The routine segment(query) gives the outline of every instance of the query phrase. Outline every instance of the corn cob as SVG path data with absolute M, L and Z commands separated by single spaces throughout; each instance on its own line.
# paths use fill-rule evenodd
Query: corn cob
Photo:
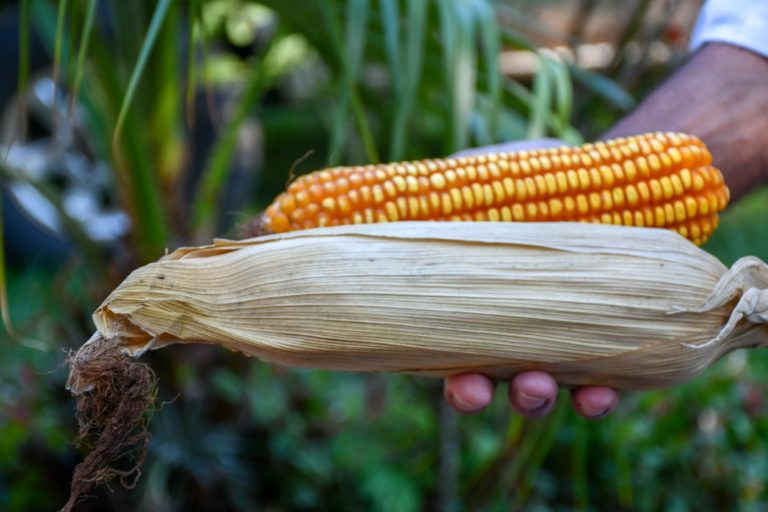
M 691 379 L 723 355 L 737 348 L 768 345 L 768 266 L 755 257 L 743 257 L 729 270 L 717 259 L 671 231 L 578 223 L 523 223 L 403 222 L 306 230 L 178 250 L 132 273 L 93 314 L 98 332 L 70 358 L 69 389 L 76 395 L 80 437 L 93 440 L 93 448 L 74 476 L 70 506 L 96 483 L 115 477 L 138 476 L 148 439 L 145 410 L 153 406 L 155 380 L 148 366 L 132 360 L 148 350 L 176 343 L 210 343 L 280 364 L 350 371 L 394 371 L 446 377 L 470 370 L 503 380 L 525 369 L 551 372 L 561 383 L 643 389 L 675 385 Z M 109 462 L 135 452 L 135 466 L 128 471 L 112 469 Z
M 505 379 L 525 369 L 546 370 L 568 385 L 602 384 L 631 389 L 671 386 L 688 380 L 732 348 L 768 343 L 768 266 L 752 256 L 741 259 L 730 272 L 719 260 L 671 231 L 586 224 L 547 223 L 540 226 L 523 223 L 463 223 L 403 222 L 306 230 L 236 241 L 217 240 L 214 245 L 181 249 L 132 273 L 93 314 L 97 335 L 135 356 L 174 343 L 214 343 L 280 364 L 350 371 L 399 371 L 444 376 L 474 370 Z
M 330 168 L 299 177 L 266 210 L 247 230 L 248 235 L 276 233 L 316 227 L 411 220 L 460 221 L 576 221 L 595 223 L 669 228 L 698 244 L 707 240 L 718 224 L 718 212 L 727 206 L 729 194 L 720 171 L 711 166 L 711 155 L 699 138 L 681 133 L 651 133 L 642 135 L 586 144 L 580 147 L 567 147 L 376 165 Z

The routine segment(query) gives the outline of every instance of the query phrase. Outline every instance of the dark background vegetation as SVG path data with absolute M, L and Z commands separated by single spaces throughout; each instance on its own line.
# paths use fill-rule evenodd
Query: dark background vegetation
M 550 136 L 575 144 L 598 136 L 682 62 L 699 1 L 610 1 L 360 0 L 307 2 L 298 0 L 83 1 L 23 0 L 2 6 L 2 69 L 3 150 L 44 135 L 56 140 L 71 118 L 66 99 L 47 132 L 26 120 L 27 86 L 52 75 L 76 104 L 84 142 L 69 145 L 110 169 L 107 192 L 132 221 L 130 232 L 105 246 L 83 234 L 83 221 L 69 219 L 56 250 L 22 246 L 21 235 L 6 221 L 5 253 L 11 260 L 3 275 L 14 333 L 0 337 L 0 510 L 53 510 L 66 501 L 70 475 L 82 454 L 71 445 L 75 432 L 73 402 L 65 390 L 64 355 L 91 336 L 90 313 L 130 269 L 178 245 L 205 242 L 212 236 L 231 236 L 285 185 L 293 164 L 299 174 L 325 165 L 429 157 L 499 141 Z M 487 412 L 463 418 L 443 406 L 440 381 L 397 375 L 363 375 L 284 369 L 211 347 L 173 347 L 145 357 L 160 377 L 160 399 L 167 402 L 155 416 L 149 457 L 137 489 L 102 488 L 81 510 L 380 510 L 690 510 L 762 510 L 768 506 L 768 420 L 765 396 L 768 355 L 760 351 L 734 353 L 691 383 L 672 390 L 623 394 L 620 408 L 607 419 L 590 423 L 574 415 L 565 392 L 554 415 L 530 422 L 512 414 L 501 396 Z M 705 247 L 729 263 L 748 253 L 767 259 L 768 190 L 762 187 L 724 213 L 720 229 Z M 62 185 L 41 182 L 3 164 L 3 184 L 25 179 L 46 193 L 66 221 L 66 206 L 56 199 Z

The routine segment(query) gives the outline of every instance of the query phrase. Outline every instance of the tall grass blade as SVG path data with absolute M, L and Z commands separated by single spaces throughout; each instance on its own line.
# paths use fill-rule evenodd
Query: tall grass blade
M 396 113 L 402 108 L 404 80 L 397 79 L 402 73 L 400 39 L 401 35 L 400 22 L 400 5 L 398 1 L 384 0 L 379 0 L 381 21 L 384 38 L 384 45 L 389 73 L 391 94 L 394 112 L 391 122 L 391 129 L 388 161 L 399 160 L 395 148 L 396 131 L 394 127 L 396 120 Z
M 345 136 L 349 120 L 349 112 L 350 106 L 354 116 L 367 160 L 372 163 L 377 163 L 379 159 L 373 135 L 357 90 L 368 26 L 370 10 L 369 0 L 351 0 L 347 3 L 346 22 L 346 38 L 343 38 L 336 4 L 329 0 L 324 0 L 321 4 L 321 12 L 328 31 L 342 72 L 342 79 L 340 83 L 341 94 L 334 117 L 331 139 L 329 146 L 329 165 L 333 165 L 337 162 L 345 142 Z
M 168 232 L 168 221 L 165 214 L 161 188 L 153 171 L 153 152 L 147 141 L 148 135 L 146 128 L 135 111 L 126 117 L 120 144 L 116 144 L 112 136 L 116 117 L 124 96 L 124 89 L 119 69 L 120 61 L 115 58 L 114 48 L 103 44 L 93 44 L 89 52 L 89 62 L 93 72 L 86 76 L 88 88 L 82 99 L 98 126 L 104 127 L 103 132 L 90 135 L 101 141 L 101 147 L 109 153 L 115 174 L 121 201 L 132 221 L 132 236 L 141 261 L 150 261 L 159 257 L 167 246 Z M 101 105 L 92 103 L 94 94 L 98 94 Z
M 471 477 L 471 482 L 466 493 L 467 508 L 473 510 L 479 509 L 486 506 L 490 496 L 495 493 L 499 487 L 500 475 L 506 468 L 510 461 L 516 460 L 525 420 L 522 416 L 514 414 L 510 416 L 504 439 L 503 447 L 485 465 Z
M 67 13 L 68 0 L 59 0 L 56 18 L 56 23 L 53 60 L 52 81 L 52 97 L 56 98 L 56 92 L 60 77 L 62 60 L 64 30 L 64 26 Z M 55 128 L 55 133 L 59 134 L 59 126 L 60 114 L 57 101 L 53 101 L 53 108 Z
M 19 131 L 23 138 L 26 131 L 26 127 L 24 122 L 26 109 L 26 92 L 29 80 L 30 34 L 30 0 L 22 0 L 20 4 L 19 17 L 19 63 L 17 89 L 21 100 L 17 106 L 17 119 Z M 3 227 L 2 206 L 2 196 L 0 196 L 0 313 L 6 333 L 13 339 L 17 338 L 11 322 L 8 300 L 5 249 L 5 236 Z M 7 156 L 7 152 L 13 143 L 12 139 L 7 145 L 7 149 L 3 153 L 3 161 Z
M 539 68 L 534 77 L 533 82 L 533 100 L 531 104 L 531 110 L 527 134 L 527 138 L 532 139 L 540 138 L 546 136 L 546 123 L 550 116 L 550 112 L 552 99 L 552 79 L 547 60 L 547 56 L 539 55 Z
M 571 78 L 564 64 L 558 60 L 548 59 L 548 66 L 553 79 L 555 104 L 555 116 L 558 126 L 558 131 L 557 135 L 561 136 L 565 129 L 570 123 L 573 105 L 573 95 Z
M 457 512 L 459 508 L 459 490 L 460 457 L 459 450 L 460 444 L 459 414 L 443 400 L 439 400 L 439 409 L 438 413 L 440 429 L 440 446 L 438 466 L 438 509 L 442 512 Z
M 589 439 L 588 440 L 587 422 L 583 419 L 579 418 L 571 424 L 575 432 L 572 448 L 572 479 L 574 503 L 577 510 L 586 511 L 589 506 L 589 489 L 587 455 Z
M 162 27 L 164 20 L 173 0 L 159 0 L 146 35 L 143 41 L 140 53 L 130 78 L 129 83 L 120 108 L 113 136 L 113 146 L 119 140 L 121 131 L 130 107 L 133 100 L 140 80 L 142 76 L 151 52 Z
M 144 90 L 144 103 L 140 117 L 145 119 L 148 147 L 151 157 L 152 167 L 160 182 L 163 190 L 171 190 L 176 188 L 182 168 L 184 150 L 182 136 L 185 94 L 183 77 L 180 73 L 167 71 L 178 69 L 182 58 L 180 40 L 181 28 L 181 11 L 179 3 L 172 3 L 164 22 L 160 26 L 155 45 L 148 60 L 145 83 L 150 87 Z
M 220 192 L 227 180 L 230 163 L 236 147 L 239 128 L 261 99 L 265 85 L 263 65 L 253 65 L 241 95 L 238 100 L 233 118 L 227 123 L 224 132 L 216 142 L 210 158 L 203 171 L 200 188 L 195 200 L 192 218 L 193 227 L 198 231 L 204 230 L 210 226 L 217 209 L 217 203 Z
M 524 114 L 529 112 L 534 99 L 532 92 L 516 80 L 508 79 L 504 83 L 504 91 L 503 89 L 504 100 L 507 104 L 515 107 L 515 110 L 520 110 Z
M 440 34 L 443 59 L 443 72 L 445 87 L 448 88 L 454 84 L 456 72 L 456 60 L 457 32 L 455 29 L 455 5 L 453 0 L 440 0 L 437 4 L 439 12 L 440 24 Z M 448 124 L 448 136 L 446 142 L 444 153 L 451 154 L 455 152 L 459 149 L 454 142 L 459 136 L 455 133 L 457 129 L 454 122 L 456 106 L 451 95 L 449 94 L 447 108 Z
M 618 500 L 623 509 L 628 510 L 636 509 L 635 504 L 633 485 L 633 467 L 627 447 L 632 443 L 627 443 L 629 435 L 624 427 L 616 434 L 617 444 L 614 454 L 617 473 L 615 481 Z
M 551 449 L 554 443 L 556 433 L 559 429 L 565 417 L 566 405 L 561 403 L 551 415 L 548 422 L 540 426 L 541 431 L 538 436 L 536 442 L 532 444 L 528 462 L 524 472 L 520 474 L 520 483 L 511 487 L 517 489 L 514 500 L 508 510 L 522 510 L 532 490 L 534 480 L 538 473 L 544 460 Z
M 370 15 L 370 7 L 369 0 L 348 0 L 346 14 L 346 39 L 343 46 L 346 48 L 347 65 L 349 70 L 350 78 L 353 84 L 357 82 L 360 73 L 365 47 Z
M 187 84 L 185 97 L 186 105 L 186 120 L 189 127 L 194 126 L 195 122 L 195 96 L 197 88 L 198 69 L 197 50 L 197 35 L 203 33 L 204 31 L 201 21 L 202 17 L 202 10 L 200 4 L 200 0 L 191 0 L 188 16 L 187 61 Z
M 321 12 L 329 35 L 333 43 L 334 52 L 341 68 L 342 77 L 339 83 L 340 92 L 334 113 L 328 150 L 327 163 L 332 166 L 337 164 L 340 160 L 349 119 L 349 104 L 351 100 L 351 86 L 348 76 L 350 72 L 350 66 L 347 55 L 344 50 L 338 13 L 336 9 L 336 5 L 324 0 L 321 4 Z
M 547 65 L 552 78 L 554 92 L 555 112 L 549 115 L 548 125 L 552 128 L 556 136 L 569 144 L 576 145 L 583 144 L 584 140 L 580 132 L 574 128 L 570 121 L 573 114 L 573 87 L 572 78 L 567 66 L 558 59 L 547 59 Z
M 15 331 L 12 325 L 9 308 L 7 289 L 8 284 L 7 280 L 5 250 L 5 237 L 3 225 L 2 204 L 3 197 L 0 194 L 0 313 L 6 333 L 13 339 L 17 338 Z
M 465 147 L 468 143 L 469 121 L 475 97 L 476 54 L 474 44 L 474 25 L 475 21 L 472 11 L 465 4 L 448 0 L 443 0 L 439 5 L 441 9 L 441 32 L 444 56 L 446 83 L 451 89 L 449 104 L 450 119 L 449 123 L 450 131 L 448 153 L 453 153 Z
M 203 29 L 204 25 L 203 11 L 202 4 L 203 0 L 193 0 L 197 3 L 193 6 L 196 20 L 196 24 L 199 28 L 201 60 L 200 64 L 200 68 L 204 71 L 210 61 L 210 52 L 208 36 L 205 30 Z M 203 84 L 205 97 L 206 107 L 209 116 L 215 129 L 221 125 L 221 114 L 216 103 L 212 87 L 209 81 L 205 79 L 205 75 L 203 72 Z
M 27 92 L 29 81 L 30 51 L 30 42 L 31 38 L 30 29 L 31 22 L 30 17 L 30 6 L 31 0 L 21 0 L 19 11 L 19 60 L 18 69 L 17 90 L 19 99 L 16 109 L 16 121 L 18 124 L 18 128 L 17 132 L 22 140 L 26 137 L 27 128 L 26 123 L 27 97 Z M 15 142 L 12 140 L 8 142 L 8 149 Z
M 401 95 L 399 95 L 392 127 L 392 144 L 390 150 L 390 161 L 401 160 L 404 154 L 408 131 L 408 121 L 413 110 L 417 95 L 420 81 L 426 34 L 427 8 L 427 0 L 410 0 L 408 4 L 407 14 L 405 67 L 403 71 L 404 77 L 402 81 L 397 79 L 396 75 L 392 74 L 392 81 L 401 83 Z
M 94 21 L 96 8 L 98 0 L 89 0 L 87 7 L 86 16 L 81 37 L 76 64 L 75 72 L 75 76 L 72 93 L 69 99 L 67 118 L 73 123 L 74 117 L 74 108 L 77 97 L 78 98 L 80 89 L 82 82 L 86 56 L 90 42 Z
M 395 91 L 395 95 L 399 97 L 403 82 L 395 79 L 400 69 L 401 56 L 400 45 L 400 10 L 398 1 L 386 0 L 379 0 L 381 18 L 384 35 L 385 50 L 390 71 L 391 81 L 392 86 Z
M 635 106 L 636 102 L 632 95 L 623 89 L 617 82 L 606 76 L 586 70 L 576 65 L 570 65 L 569 69 L 571 76 L 585 87 L 606 100 L 618 108 L 624 111 L 629 111 Z
M 459 10 L 457 18 L 459 33 L 459 42 L 457 54 L 458 59 L 454 87 L 454 100 L 457 105 L 454 121 L 457 127 L 456 133 L 457 137 L 454 141 L 457 149 L 465 148 L 469 144 L 470 119 L 474 104 L 476 93 L 476 80 L 477 58 L 475 46 L 475 19 L 470 9 L 462 4 L 458 4 Z
M 501 31 L 501 40 L 504 45 L 519 50 L 527 50 L 533 52 L 537 52 L 536 46 L 524 36 L 515 32 L 506 29 Z
M 52 79 L 54 87 L 58 84 L 61 70 L 64 32 L 64 26 L 67 13 L 68 0 L 60 0 L 58 4 L 54 48 Z
M 484 117 L 487 119 L 488 129 L 494 142 L 498 140 L 498 131 L 499 115 L 502 105 L 501 101 L 502 79 L 499 64 L 499 58 L 501 51 L 501 37 L 494 9 L 491 4 L 484 2 L 476 2 L 475 7 L 478 14 L 478 22 L 481 38 L 483 57 L 485 68 L 485 75 L 487 91 L 487 99 L 489 103 L 487 113 Z

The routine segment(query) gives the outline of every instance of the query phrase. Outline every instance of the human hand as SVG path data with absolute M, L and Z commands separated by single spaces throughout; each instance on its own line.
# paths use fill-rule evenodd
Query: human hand
M 509 382 L 508 400 L 514 410 L 525 417 L 532 418 L 543 417 L 553 410 L 558 392 L 558 384 L 552 376 L 543 372 L 531 371 L 518 374 Z M 494 383 L 488 378 L 480 374 L 468 373 L 446 378 L 444 388 L 445 399 L 453 408 L 462 413 L 475 413 L 485 408 L 492 402 L 495 391 Z M 605 417 L 618 406 L 618 395 L 615 390 L 606 387 L 590 386 L 574 389 L 571 395 L 574 408 L 582 416 L 589 419 L 597 419 Z
M 552 376 L 544 372 L 532 371 L 518 374 L 509 383 L 508 399 L 512 408 L 522 415 L 531 418 L 536 418 L 544 416 L 553 410 L 558 392 L 558 384 Z M 446 401 L 460 413 L 473 413 L 482 410 L 492 402 L 495 392 L 495 385 L 490 379 L 480 374 L 466 373 L 445 379 L 444 392 Z M 618 403 L 618 394 L 612 388 L 591 386 L 574 389 L 572 393 L 572 400 L 575 410 L 585 418 L 594 419 L 602 418 L 615 409 Z M 518 151 L 563 146 L 565 142 L 555 139 L 540 139 L 540 140 L 509 143 L 461 151 L 455 156 L 465 156 L 484 153 Z

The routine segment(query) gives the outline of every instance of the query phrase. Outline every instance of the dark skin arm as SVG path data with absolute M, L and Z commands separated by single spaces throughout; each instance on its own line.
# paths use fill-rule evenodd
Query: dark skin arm
M 642 102 L 634 112 L 618 123 L 602 137 L 606 139 L 653 131 L 681 131 L 699 136 L 711 151 L 715 166 L 721 169 L 734 201 L 761 183 L 768 181 L 768 59 L 739 47 L 723 44 L 707 44 L 695 53 L 674 75 Z M 528 417 L 539 417 L 551 412 L 559 389 L 553 376 L 540 372 L 527 372 L 517 375 L 510 383 L 508 400 L 518 413 Z M 464 374 L 445 379 L 445 399 L 458 411 L 468 413 L 480 411 L 489 405 L 494 395 L 494 384 L 484 376 L 477 374 Z M 575 408 L 582 416 L 593 419 L 603 418 L 618 405 L 618 395 L 613 389 L 602 387 L 583 387 L 573 391 L 572 400 Z
M 644 101 L 637 110 L 614 126 L 601 138 L 611 138 L 651 131 L 683 131 L 700 137 L 712 152 L 715 167 L 721 168 L 733 199 L 738 199 L 759 184 L 768 180 L 768 59 L 736 46 L 721 44 L 708 44 L 702 48 L 671 78 Z

